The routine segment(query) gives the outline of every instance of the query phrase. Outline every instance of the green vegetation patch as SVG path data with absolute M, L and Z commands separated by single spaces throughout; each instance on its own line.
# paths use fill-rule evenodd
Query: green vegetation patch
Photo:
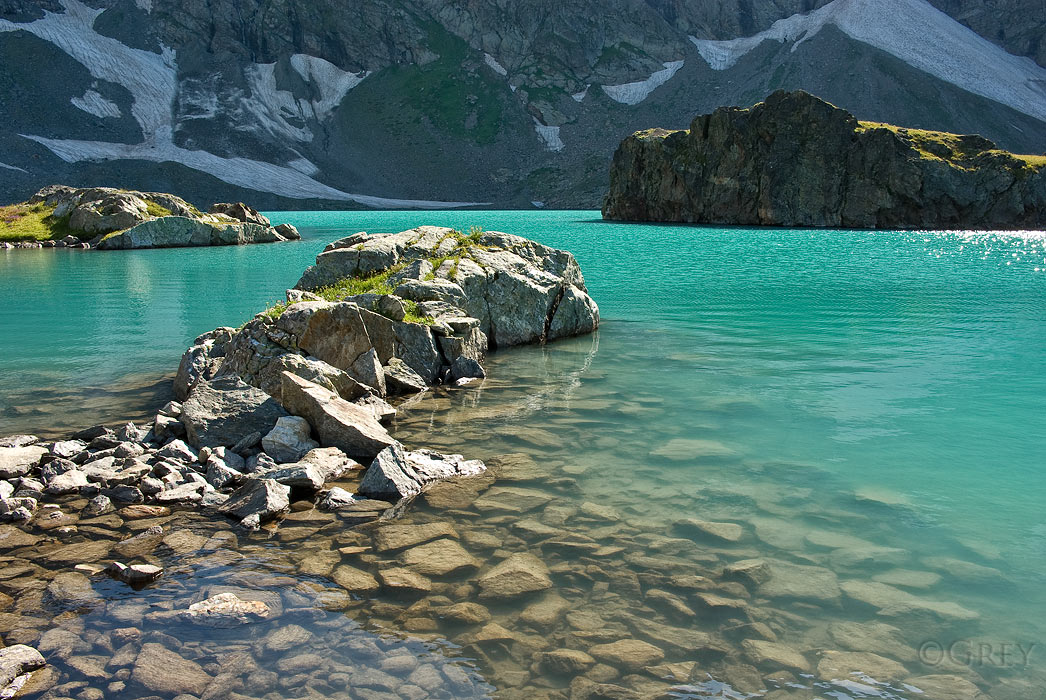
M 430 23 L 427 28 L 429 48 L 440 57 L 425 65 L 398 65 L 387 68 L 381 72 L 384 94 L 393 96 L 400 101 L 396 111 L 410 110 L 425 118 L 442 132 L 482 145 L 491 144 L 496 140 L 501 127 L 503 108 L 500 94 L 505 88 L 485 74 L 485 69 L 467 70 L 463 67 L 473 56 L 467 44 L 435 23 Z
M 158 218 L 173 216 L 173 212 L 167 208 L 151 200 L 146 200 L 147 206 L 147 213 L 151 216 Z
M 332 302 L 340 301 L 348 297 L 367 293 L 385 295 L 394 295 L 394 288 L 389 282 L 389 278 L 406 267 L 409 263 L 403 262 L 379 273 L 363 277 L 346 277 L 331 285 L 310 291 L 324 300 Z M 427 258 L 436 270 L 449 259 L 454 261 L 450 276 L 453 277 L 463 256 L 468 256 L 469 250 L 475 247 L 482 247 L 479 241 L 484 232 L 481 227 L 471 226 L 467 234 L 457 230 L 450 231 L 440 242 L 437 248 L 449 239 L 456 241 L 455 247 L 446 255 Z M 419 312 L 417 303 L 411 300 L 403 300 L 406 312 L 404 322 L 433 325 L 434 319 Z M 270 304 L 259 315 L 272 319 L 278 319 L 294 302 L 281 301 Z M 426 281 L 430 281 L 436 277 L 431 273 L 426 277 Z
M 12 205 L 0 206 L 0 241 L 12 242 L 25 241 L 40 241 L 52 239 L 60 239 L 72 233 L 68 227 L 68 217 L 53 217 L 54 208 L 41 203 L 35 204 L 21 203 Z
M 968 170 L 975 169 L 986 159 L 996 162 L 1003 158 L 1012 159 L 1014 165 L 1024 170 L 1038 170 L 1046 165 L 1046 156 L 1016 154 L 996 148 L 993 143 L 979 136 L 959 135 L 953 133 L 901 127 L 885 123 L 860 121 L 856 132 L 861 133 L 877 130 L 886 130 L 898 136 L 910 144 L 919 154 L 921 159 L 943 161 L 957 168 Z

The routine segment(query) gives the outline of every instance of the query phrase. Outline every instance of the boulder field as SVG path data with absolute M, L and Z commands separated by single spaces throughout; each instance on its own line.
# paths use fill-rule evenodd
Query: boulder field
M 206 214 L 179 197 L 170 194 L 132 191 L 105 187 L 77 188 L 53 184 L 40 190 L 24 204 L 9 207 L 11 217 L 29 216 L 39 218 L 41 227 L 53 232 L 51 240 L 0 243 L 0 247 L 62 247 L 106 250 L 224 245 L 279 242 L 301 239 L 298 231 L 290 224 L 271 225 L 269 219 L 243 203 L 215 203 Z
M 751 226 L 828 227 L 872 229 L 1040 229 L 1046 227 L 1046 156 L 1023 156 L 1004 152 L 984 137 L 904 128 L 857 120 L 853 115 L 807 93 L 778 91 L 751 108 L 725 107 L 695 118 L 687 131 L 652 129 L 635 133 L 622 143 L 613 158 L 610 189 L 603 206 L 604 219 Z
M 396 234 L 351 236 L 328 245 L 283 302 L 238 329 L 220 328 L 200 336 L 184 354 L 174 384 L 177 400 L 166 404 L 149 424 L 90 428 L 60 441 L 42 442 L 31 436 L 0 438 L 0 521 L 36 523 L 43 517 L 58 528 L 64 516 L 58 504 L 73 495 L 91 497 L 88 507 L 95 516 L 126 507 L 142 508 L 144 516 L 177 506 L 206 508 L 230 516 L 251 530 L 288 512 L 292 501 L 309 500 L 358 522 L 376 518 L 440 480 L 483 473 L 484 462 L 422 449 L 407 449 L 390 435 L 386 425 L 397 413 L 392 403 L 441 384 L 464 385 L 484 377 L 483 356 L 491 349 L 589 333 L 599 326 L 598 308 L 588 293 L 574 256 L 510 234 L 477 231 L 468 236 L 448 228 L 424 227 Z M 354 481 L 354 490 L 325 486 L 332 481 Z

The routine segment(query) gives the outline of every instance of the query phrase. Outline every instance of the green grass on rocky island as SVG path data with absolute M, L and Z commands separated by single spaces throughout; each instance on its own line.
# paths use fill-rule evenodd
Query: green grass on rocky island
M 367 294 L 392 295 L 395 291 L 388 279 L 406 267 L 408 263 L 404 262 L 373 275 L 362 277 L 346 277 L 331 285 L 309 291 L 324 300 L 334 302 L 356 295 Z M 448 261 L 452 262 L 448 277 L 453 277 L 463 256 L 469 256 L 469 251 L 475 247 L 483 247 L 479 240 L 484 232 L 481 227 L 471 226 L 466 234 L 457 230 L 450 231 L 440 244 L 449 239 L 454 239 L 458 244 L 449 252 L 440 256 L 427 258 L 435 270 L 439 270 Z M 403 300 L 406 311 L 404 322 L 430 325 L 434 324 L 434 319 L 419 313 L 416 301 Z M 298 302 L 279 301 L 269 305 L 260 315 L 276 320 L 293 304 Z M 426 282 L 437 278 L 433 272 L 426 275 Z
M 41 203 L 34 204 L 20 203 L 11 205 L 0 206 L 0 241 L 9 242 L 55 240 L 74 233 L 68 229 L 67 218 L 57 218 L 53 216 L 54 208 Z

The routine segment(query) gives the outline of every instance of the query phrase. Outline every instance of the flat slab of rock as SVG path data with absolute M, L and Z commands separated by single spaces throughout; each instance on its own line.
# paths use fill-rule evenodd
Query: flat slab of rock
M 909 672 L 903 665 L 895 661 L 873 653 L 859 652 L 825 651 L 817 667 L 817 675 L 824 681 L 852 679 L 855 674 L 864 674 L 881 682 L 898 681 L 908 677 Z
M 397 443 L 377 420 L 373 412 L 344 400 L 335 393 L 285 371 L 281 374 L 281 385 L 283 405 L 288 411 L 307 420 L 323 446 L 336 447 L 354 459 L 372 460 L 383 450 Z
M 266 393 L 247 384 L 237 377 L 226 377 L 198 383 L 183 403 L 180 419 L 185 427 L 188 441 L 198 447 L 233 447 L 246 437 L 256 432 L 266 435 L 270 433 L 279 419 L 288 415 L 287 411 Z
M 377 591 L 380 587 L 378 581 L 370 574 L 366 572 L 347 565 L 340 565 L 334 571 L 331 577 L 334 582 L 349 592 L 357 594 L 370 593 Z
M 201 696 L 213 679 L 199 664 L 187 659 L 157 643 L 146 643 L 142 647 L 135 661 L 131 675 L 132 680 L 153 692 L 172 696 L 186 694 Z
M 510 599 L 552 588 L 552 584 L 547 567 L 540 559 L 530 553 L 518 553 L 510 556 L 479 577 L 477 583 L 480 589 L 479 598 L 484 599 Z
M 740 540 L 744 533 L 743 527 L 735 523 L 706 521 L 688 518 L 677 521 L 673 524 L 675 530 L 690 537 L 719 540 L 732 543 Z
M 455 529 L 447 523 L 426 523 L 417 525 L 409 524 L 392 524 L 381 527 L 374 532 L 373 538 L 375 551 L 381 552 L 398 550 L 422 544 L 439 538 L 448 537 L 456 539 L 460 536 Z
M 42 456 L 49 452 L 46 448 L 36 445 L 8 447 L 0 447 L 0 479 L 13 479 L 25 476 L 38 464 Z
M 784 644 L 762 640 L 743 640 L 742 645 L 748 658 L 758 667 L 764 667 L 771 670 L 786 669 L 806 673 L 811 670 L 810 664 L 804 656 L 791 647 Z
M 664 652 L 656 646 L 640 640 L 628 639 L 605 644 L 597 645 L 591 648 L 588 653 L 593 657 L 623 671 L 632 672 L 637 672 L 647 666 L 656 665 L 664 659 Z
M 399 559 L 406 566 L 423 575 L 441 577 L 479 568 L 479 562 L 455 541 L 448 539 L 439 539 L 407 550 L 400 555 Z

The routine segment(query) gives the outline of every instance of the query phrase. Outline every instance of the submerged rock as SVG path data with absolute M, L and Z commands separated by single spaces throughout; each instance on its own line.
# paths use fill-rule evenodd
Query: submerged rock
M 985 138 L 907 129 L 863 121 L 807 93 L 778 91 L 750 109 L 723 107 L 694 119 L 688 131 L 649 130 L 638 132 L 622 142 L 612 162 L 610 191 L 602 208 L 606 219 L 768 226 L 908 229 L 1040 229 L 1046 226 L 1046 168 L 1040 160 L 1006 153 Z
M 271 611 L 267 603 L 257 600 L 243 600 L 233 593 L 229 592 L 223 592 L 197 603 L 191 604 L 181 617 L 190 622 L 200 625 L 223 628 L 239 626 L 270 617 Z
M 534 555 L 527 553 L 517 553 L 509 557 L 478 578 L 477 583 L 480 589 L 479 598 L 484 599 L 509 599 L 549 589 L 552 585 L 548 570 L 544 563 Z
M 174 696 L 184 694 L 202 696 L 213 679 L 200 665 L 157 643 L 145 643 L 135 659 L 130 678 L 151 692 Z

